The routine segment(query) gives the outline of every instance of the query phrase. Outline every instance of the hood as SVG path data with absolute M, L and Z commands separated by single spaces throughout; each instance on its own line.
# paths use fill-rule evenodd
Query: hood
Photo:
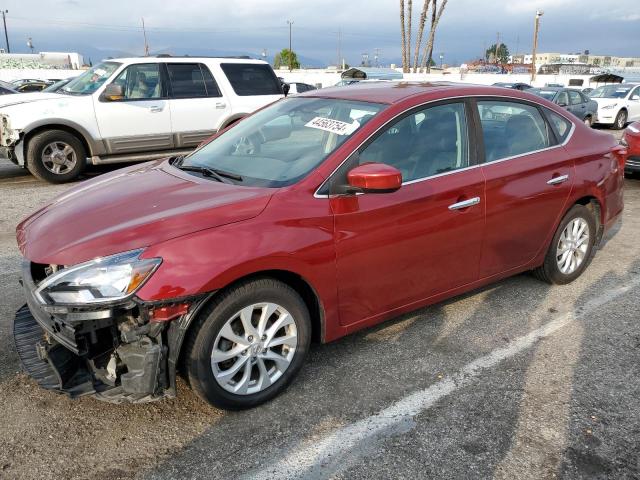
M 274 189 L 236 186 L 200 178 L 176 170 L 165 160 L 125 168 L 83 183 L 57 198 L 22 222 L 17 228 L 17 243 L 24 257 L 36 263 L 71 265 L 99 257 L 144 247 L 198 231 L 248 219 L 256 216 L 263 211 L 273 193 Z
M 44 92 L 31 92 L 29 93 L 17 93 L 4 95 L 0 96 L 0 108 L 5 107 L 40 101 L 69 98 L 69 96 L 56 93 Z
M 598 104 L 599 108 L 610 105 L 614 105 L 624 103 L 625 100 L 622 98 L 592 98 L 590 99 L 594 101 Z

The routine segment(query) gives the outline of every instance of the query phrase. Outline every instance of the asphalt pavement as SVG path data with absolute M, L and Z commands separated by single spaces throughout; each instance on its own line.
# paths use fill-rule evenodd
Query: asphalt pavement
M 571 285 L 552 287 L 523 274 L 457 298 L 409 314 L 326 345 L 313 345 L 307 364 L 290 389 L 270 403 L 249 411 L 226 413 L 204 404 L 182 383 L 177 399 L 143 405 L 110 405 L 88 398 L 73 401 L 40 389 L 20 371 L 10 334 L 12 314 L 23 302 L 18 284 L 20 257 L 12 234 L 19 219 L 68 187 L 43 184 L 8 164 L 0 164 L 0 286 L 4 294 L 0 299 L 0 467 L 0 478 L 129 478 L 152 479 L 193 478 L 232 479 L 302 478 L 369 479 L 410 478 L 570 478 L 640 478 L 640 317 L 637 304 L 640 273 L 640 179 L 626 179 L 624 222 L 618 233 L 603 246 L 584 275 Z

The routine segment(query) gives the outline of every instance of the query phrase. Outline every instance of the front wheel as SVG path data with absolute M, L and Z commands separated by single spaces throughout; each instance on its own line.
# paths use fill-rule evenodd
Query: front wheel
M 591 116 L 587 116 L 584 120 L 585 125 L 588 127 L 592 127 L 593 121 Z
M 189 337 L 186 348 L 186 370 L 191 386 L 203 399 L 220 408 L 234 410 L 250 408 L 270 400 L 284 390 L 302 367 L 311 340 L 311 324 L 308 310 L 304 302 L 297 292 L 287 285 L 274 279 L 264 278 L 240 284 L 222 295 L 201 312 L 200 316 Z
M 615 129 L 619 130 L 624 128 L 627 122 L 628 115 L 626 111 L 625 110 L 621 110 L 617 115 L 614 124 Z
M 29 140 L 27 148 L 27 166 L 30 172 L 39 179 L 52 183 L 64 183 L 76 179 L 84 170 L 86 166 L 86 151 L 81 141 L 71 133 L 61 130 L 48 130 L 35 135 Z
M 540 280 L 553 284 L 567 284 L 573 281 L 581 275 L 590 263 L 593 255 L 597 227 L 593 212 L 583 205 L 574 205 L 560 223 L 550 245 L 543 264 L 533 271 Z

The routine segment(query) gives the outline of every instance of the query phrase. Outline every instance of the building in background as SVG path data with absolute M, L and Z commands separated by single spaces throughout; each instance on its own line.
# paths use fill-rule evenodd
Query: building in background
M 84 61 L 81 54 L 73 52 L 43 52 L 30 54 L 16 53 L 6 54 L 3 50 L 0 54 L 0 69 L 68 69 L 75 70 L 80 69 L 84 66 Z
M 607 55 L 594 55 L 587 52 L 580 54 L 546 53 L 536 53 L 536 65 L 553 64 L 581 64 L 604 68 L 627 68 L 640 67 L 640 57 L 619 57 Z M 522 54 L 509 57 L 509 63 L 520 64 L 532 64 L 532 57 L 530 54 Z

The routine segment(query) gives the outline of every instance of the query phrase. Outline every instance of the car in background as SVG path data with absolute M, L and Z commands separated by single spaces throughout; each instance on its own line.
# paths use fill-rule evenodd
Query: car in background
M 292 82 L 288 83 L 290 87 L 288 94 L 291 95 L 299 93 L 303 93 L 307 91 L 316 90 L 316 87 L 312 85 L 300 82 Z
M 607 125 L 619 130 L 624 128 L 627 123 L 640 120 L 640 84 L 632 83 L 622 83 L 620 84 L 611 84 L 598 87 L 589 93 L 589 97 L 598 103 L 598 124 Z
M 8 82 L 2 81 L 0 81 L 0 95 L 19 93 L 16 89 L 14 85 Z
M 585 272 L 603 237 L 614 231 L 623 211 L 623 166 L 626 150 L 609 134 L 588 128 L 563 108 L 526 92 L 478 85 L 383 82 L 312 91 L 275 102 L 205 143 L 189 155 L 135 165 L 81 183 L 18 224 L 16 236 L 23 259 L 22 282 L 26 303 L 16 314 L 13 330 L 16 348 L 25 370 L 45 388 L 76 397 L 86 395 L 113 402 L 145 402 L 176 396 L 176 375 L 181 371 L 199 397 L 219 407 L 234 410 L 254 407 L 279 395 L 302 368 L 312 338 L 326 343 L 366 327 L 528 270 L 550 284 L 569 284 Z M 313 356 L 332 353 L 319 348 Z
M 580 91 L 584 94 L 587 95 L 595 89 L 591 87 L 586 87 L 588 88 L 584 88 Z
M 43 90 L 54 82 L 48 80 L 26 79 L 14 80 L 16 81 L 11 82 L 14 86 L 17 92 L 22 93 L 39 92 Z
M 497 82 L 492 85 L 507 88 L 518 90 L 522 90 L 520 91 L 527 90 L 533 88 L 531 85 L 525 83 L 519 82 L 509 83 L 511 82 Z
M 129 58 L 108 60 L 84 72 L 54 93 L 34 93 L 28 98 L 0 97 L 0 117 L 3 127 L 0 137 L 0 155 L 29 170 L 34 176 L 52 183 L 68 182 L 77 178 L 85 168 L 88 160 L 94 164 L 136 162 L 187 154 L 212 135 L 267 104 L 282 98 L 283 89 L 271 66 L 267 62 L 239 57 L 173 57 L 164 55 L 157 57 Z
M 69 82 L 73 80 L 75 77 L 59 80 L 42 90 L 42 92 L 55 92 L 59 91 L 62 87 L 66 86 Z
M 625 167 L 625 173 L 632 174 L 636 174 L 640 173 L 640 122 L 635 122 L 628 126 L 623 135 L 622 143 L 628 150 L 628 155 Z
M 560 106 L 565 108 L 583 121 L 586 125 L 590 126 L 597 122 L 598 104 L 587 96 L 575 89 L 559 87 L 546 87 L 542 88 L 532 88 L 527 92 L 544 98 Z

